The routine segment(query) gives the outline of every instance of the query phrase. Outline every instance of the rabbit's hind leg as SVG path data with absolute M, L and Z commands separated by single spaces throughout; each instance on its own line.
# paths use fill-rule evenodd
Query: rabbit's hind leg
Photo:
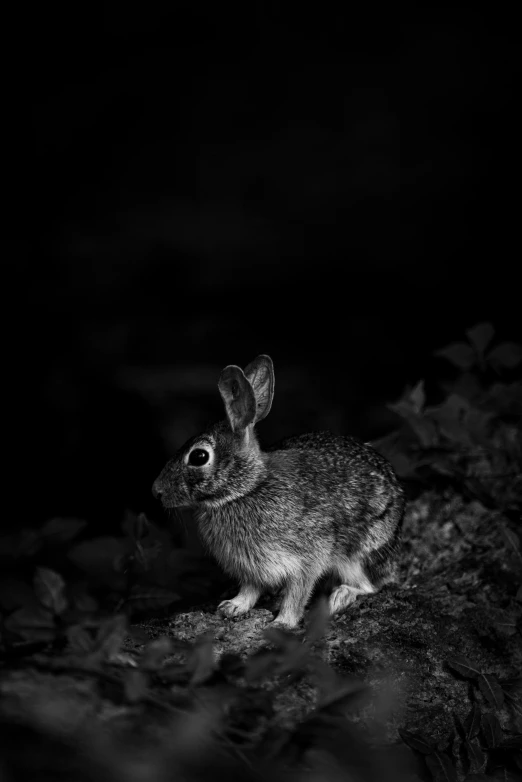
M 335 568 L 341 580 L 341 584 L 333 590 L 329 598 L 329 607 L 331 614 L 335 614 L 351 605 L 360 595 L 374 593 L 376 589 L 364 571 L 363 567 L 359 561 L 346 558 L 342 558 L 336 562 Z
M 316 573 L 312 572 L 302 572 L 292 575 L 285 586 L 280 610 L 278 615 L 273 624 L 276 626 L 284 626 L 292 628 L 296 627 L 299 623 L 304 613 L 304 610 L 313 590 L 315 584 L 320 575 L 320 572 Z

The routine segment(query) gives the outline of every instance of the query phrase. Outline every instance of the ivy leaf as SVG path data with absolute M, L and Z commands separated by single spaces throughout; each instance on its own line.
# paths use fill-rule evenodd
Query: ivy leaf
M 152 610 L 166 607 L 175 602 L 180 600 L 180 596 L 176 593 L 166 588 L 153 585 L 145 585 L 143 586 L 137 585 L 132 588 L 127 600 L 134 611 Z
M 404 743 L 412 749 L 425 755 L 429 755 L 435 751 L 434 745 L 420 733 L 416 732 L 412 732 L 405 729 L 399 729 L 398 731 L 400 736 Z
M 485 767 L 487 758 L 485 753 L 482 750 L 477 739 L 465 741 L 465 748 L 468 759 L 470 772 L 475 773 L 479 773 L 483 771 Z
M 503 733 L 498 719 L 493 713 L 486 713 L 482 716 L 481 723 L 481 729 L 487 747 L 490 749 L 497 747 L 503 740 Z
M 291 632 L 278 627 L 270 626 L 264 630 L 264 635 L 270 643 L 271 643 L 282 651 L 287 652 L 293 651 L 296 647 L 301 646 L 301 641 Z
M 426 449 L 436 445 L 438 439 L 436 426 L 432 420 L 419 415 L 417 416 L 411 416 L 408 420 L 409 425 L 415 433 L 422 447 Z
M 522 677 L 516 677 L 512 678 L 508 678 L 500 680 L 499 683 L 505 692 L 515 695 L 522 693 Z
M 432 775 L 433 780 L 436 782 L 457 782 L 457 776 L 455 768 L 447 755 L 438 751 L 436 751 L 426 757 L 426 763 Z
M 488 354 L 486 358 L 488 362 L 497 372 L 505 368 L 510 369 L 514 368 L 522 362 L 522 345 L 512 342 L 504 342 L 492 349 Z
M 466 331 L 466 334 L 471 344 L 474 348 L 477 354 L 482 358 L 496 331 L 490 322 L 484 322 L 474 326 Z
M 449 361 L 455 366 L 463 370 L 470 369 L 476 362 L 476 356 L 474 351 L 471 346 L 466 343 L 462 342 L 460 343 L 453 343 L 445 347 L 434 352 L 435 356 L 447 359 Z
M 56 628 L 53 614 L 48 610 L 43 607 L 35 606 L 36 607 L 20 608 L 8 616 L 4 623 L 5 629 L 23 638 L 24 640 L 32 642 L 50 642 L 56 637 Z
M 404 418 L 409 419 L 412 417 L 417 417 L 422 415 L 426 397 L 424 387 L 424 381 L 420 380 L 413 388 L 407 387 L 398 401 L 394 403 L 388 403 L 387 407 L 394 412 Z
M 306 642 L 311 645 L 324 637 L 330 618 L 330 613 L 327 600 L 323 598 L 318 600 L 316 604 L 309 613 L 306 635 Z
M 413 412 L 417 414 L 421 414 L 425 405 L 426 397 L 424 386 L 424 381 L 420 380 L 413 388 L 410 392 L 409 397 L 412 407 Z
M 513 615 L 504 612 L 494 620 L 494 626 L 497 631 L 501 634 L 508 637 L 515 635 L 517 631 L 517 618 Z
M 173 652 L 173 641 L 167 636 L 161 636 L 147 644 L 142 656 L 140 668 L 147 670 L 157 670 L 161 668 L 164 658 Z
M 491 706 L 495 708 L 501 708 L 504 702 L 504 694 L 496 676 L 491 674 L 480 674 L 478 681 L 479 687 L 482 693 Z
M 239 655 L 231 652 L 222 653 L 219 663 L 219 669 L 227 676 L 242 676 L 245 671 L 245 664 Z
M 126 580 L 122 572 L 122 564 L 130 554 L 134 543 L 129 539 L 119 538 L 108 536 L 103 536 L 90 540 L 84 541 L 74 546 L 68 553 L 68 558 L 78 567 L 89 574 L 91 578 L 97 582 L 110 586 L 118 591 L 125 586 Z
M 123 681 L 125 695 L 129 703 L 137 703 L 147 694 L 149 684 L 148 677 L 143 671 L 135 669 L 125 670 Z
M 74 518 L 58 518 L 51 519 L 44 524 L 40 531 L 42 535 L 50 542 L 55 543 L 64 543 L 71 540 L 79 534 L 79 532 L 87 526 L 87 521 Z
M 522 561 L 522 556 L 519 536 L 505 525 L 501 525 L 500 530 L 502 536 L 505 542 L 509 549 L 514 553 L 515 557 Z
M 69 648 L 70 652 L 84 655 L 93 652 L 95 648 L 95 642 L 93 637 L 87 628 L 80 624 L 70 626 L 66 630 L 66 636 L 68 640 Z
M 57 615 L 59 615 L 64 612 L 68 604 L 65 594 L 65 583 L 61 575 L 52 569 L 41 567 L 37 567 L 33 581 L 33 584 L 36 596 L 40 603 Z
M 249 656 L 246 663 L 245 678 L 248 683 L 253 683 L 271 675 L 276 669 L 278 662 L 278 656 L 272 651 L 262 649 Z
M 117 658 L 120 653 L 123 642 L 127 633 L 127 622 L 126 618 L 123 614 L 119 614 L 112 617 L 108 618 L 101 623 L 97 633 L 96 645 L 99 650 L 107 660 Z
M 189 662 L 189 668 L 192 672 L 190 684 L 195 685 L 201 684 L 210 678 L 216 669 L 217 665 L 214 655 L 213 642 L 213 638 L 211 633 L 203 633 L 197 640 L 193 647 Z
M 480 707 L 476 704 L 474 704 L 471 709 L 464 721 L 464 727 L 466 734 L 467 739 L 471 740 L 477 736 L 479 732 L 480 728 L 481 712 Z
M 466 679 L 477 679 L 481 674 L 480 670 L 464 656 L 459 655 L 447 660 L 446 663 L 451 669 Z
M 342 683 L 342 679 L 338 679 L 338 684 L 335 691 L 323 692 L 320 697 L 317 704 L 317 710 L 320 711 L 328 709 L 334 705 L 337 709 L 342 706 L 346 710 L 353 710 L 362 704 L 367 697 L 370 688 L 363 682 L 357 681 Z

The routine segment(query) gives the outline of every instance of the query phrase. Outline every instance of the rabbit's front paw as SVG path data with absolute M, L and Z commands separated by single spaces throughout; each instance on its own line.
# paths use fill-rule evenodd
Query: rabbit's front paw
M 237 598 L 222 601 L 218 606 L 218 612 L 223 615 L 229 618 L 242 615 L 248 612 L 250 606 L 246 606 L 244 602 L 236 597 Z

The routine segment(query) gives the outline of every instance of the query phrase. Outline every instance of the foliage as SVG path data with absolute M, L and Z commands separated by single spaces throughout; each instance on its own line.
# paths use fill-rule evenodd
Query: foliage
M 128 514 L 122 524 L 122 536 L 77 539 L 85 529 L 85 522 L 75 519 L 53 518 L 38 529 L 24 529 L 0 539 L 0 561 L 2 568 L 0 579 L 0 593 L 1 641 L 3 648 L 18 648 L 36 643 L 54 643 L 59 646 L 75 626 L 82 627 L 96 617 L 121 612 L 130 617 L 165 612 L 181 599 L 176 587 L 189 575 L 194 564 L 181 550 L 173 548 L 169 535 L 149 522 L 143 514 Z
M 57 684 L 59 677 L 74 677 L 76 698 L 69 714 L 84 709 L 85 681 L 94 682 L 95 718 L 67 740 L 41 728 L 47 717 L 40 697 L 35 713 L 17 721 L 0 707 L 0 776 L 30 779 L 28 752 L 15 757 L 9 754 L 16 740 L 49 752 L 44 760 L 54 772 L 40 778 L 55 778 L 56 763 L 69 763 L 92 741 L 90 754 L 103 768 L 68 769 L 60 778 L 128 780 L 212 779 L 221 778 L 352 782 L 381 781 L 516 779 L 522 770 L 522 733 L 506 729 L 506 714 L 520 731 L 522 679 L 505 677 L 458 654 L 446 660 L 444 676 L 467 683 L 472 706 L 468 713 L 454 714 L 454 728 L 443 739 L 401 727 L 396 745 L 382 745 L 360 724 L 360 712 L 371 710 L 373 693 L 358 676 L 341 676 L 326 663 L 321 651 L 329 617 L 322 601 L 312 613 L 304 636 L 273 628 L 265 631 L 265 644 L 245 657 L 230 652 L 216 655 L 214 636 L 207 630 L 191 643 L 179 633 L 145 634 L 130 622 L 142 616 L 167 615 L 180 606 L 194 563 L 143 515 L 127 515 L 119 535 L 89 539 L 85 523 L 77 519 L 51 519 L 40 529 L 24 529 L 0 539 L 0 648 L 4 656 L 0 688 L 19 670 Z M 382 447 L 403 477 L 420 481 L 448 480 L 504 516 L 522 509 L 520 418 L 522 411 L 521 384 L 514 375 L 522 363 L 521 347 L 509 342 L 493 344 L 494 329 L 485 323 L 467 331 L 468 340 L 436 352 L 459 372 L 443 386 L 441 400 L 429 405 L 422 380 L 391 407 L 404 424 Z M 314 696 L 307 713 L 291 727 L 283 727 L 277 717 L 278 699 L 298 687 L 310 687 Z M 508 557 L 519 571 L 522 558 L 519 536 L 504 519 L 499 524 Z M 498 611 L 493 625 L 504 640 L 520 636 L 522 628 L 515 614 Z M 117 725 L 115 741 L 106 737 L 109 725 Z M 522 600 L 521 587 L 514 600 Z
M 479 702 L 475 701 L 463 721 L 458 714 L 454 714 L 455 730 L 444 740 L 436 745 L 422 734 L 405 730 L 399 730 L 401 738 L 425 763 L 434 782 L 448 782 L 463 778 L 468 781 L 490 778 L 500 772 L 502 779 L 517 779 L 522 768 L 522 734 L 504 731 L 494 711 L 482 712 Z M 493 674 L 481 671 L 479 667 L 463 656 L 447 659 L 447 666 L 454 674 L 472 682 L 477 685 L 483 701 L 491 709 L 500 710 L 508 700 L 515 714 L 522 715 L 522 710 L 517 695 L 522 690 L 522 679 L 500 680 Z
M 435 355 L 450 362 L 457 371 L 456 378 L 441 384 L 442 398 L 435 404 L 429 404 L 424 381 L 420 380 L 413 388 L 407 388 L 400 399 L 388 407 L 405 421 L 396 433 L 377 444 L 390 459 L 402 478 L 426 483 L 442 479 L 458 486 L 469 495 L 489 506 L 518 517 L 522 508 L 522 435 L 521 431 L 522 409 L 522 383 L 519 376 L 522 363 L 522 346 L 510 341 L 492 345 L 494 330 L 490 323 L 482 323 L 468 330 L 466 342 L 457 342 L 437 351 Z
M 337 674 L 314 652 L 327 624 L 327 611 L 321 602 L 311 617 L 305 639 L 279 629 L 266 630 L 266 646 L 245 659 L 227 653 L 216 659 L 212 637 L 205 633 L 192 644 L 165 634 L 143 644 L 141 637 L 133 642 L 131 652 L 128 637 L 135 633 L 124 615 L 94 619 L 68 627 L 66 647 L 51 654 L 32 654 L 30 668 L 46 676 L 73 675 L 78 682 L 87 678 L 98 682 L 105 700 L 126 711 L 129 722 L 128 733 L 119 734 L 113 745 L 103 742 L 104 751 L 112 756 L 124 740 L 128 754 L 149 747 L 146 779 L 215 779 L 225 770 L 237 779 L 289 779 L 298 781 L 312 778 L 372 781 L 380 778 L 384 767 L 389 780 L 416 779 L 399 766 L 393 772 L 393 756 L 371 747 L 368 739 L 351 719 L 368 701 L 370 690 L 362 681 Z M 316 704 L 294 729 L 281 730 L 274 721 L 274 701 L 292 685 L 306 678 L 315 684 Z M 52 611 L 63 607 L 63 585 L 56 573 L 38 573 L 38 588 L 45 603 L 52 603 Z M 146 736 L 150 724 L 158 729 L 152 753 Z M 163 758 L 170 769 L 167 775 L 159 774 L 155 758 Z M 126 779 L 123 766 L 111 779 Z M 39 745 L 49 742 L 49 736 L 42 736 Z M 23 755 L 15 760 L 18 765 L 25 763 Z

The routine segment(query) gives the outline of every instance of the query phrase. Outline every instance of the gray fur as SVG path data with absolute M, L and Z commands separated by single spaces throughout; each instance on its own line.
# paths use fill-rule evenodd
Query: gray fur
M 288 439 L 262 453 L 253 428 L 256 422 L 266 416 L 272 403 L 274 387 L 273 365 L 268 356 L 259 356 L 243 372 L 238 366 L 225 367 L 218 382 L 228 418 L 187 442 L 167 464 L 152 487 L 166 508 L 193 507 L 203 541 L 224 569 L 240 581 L 239 595 L 220 604 L 219 610 L 227 616 L 239 615 L 251 609 L 265 590 L 283 587 L 283 599 L 277 622 L 292 627 L 297 625 L 316 582 L 323 576 L 332 575 L 337 585 L 329 599 L 332 614 L 351 604 L 359 594 L 370 593 L 394 578 L 394 565 L 404 507 L 404 494 L 390 464 L 369 445 L 347 436 L 337 436 L 326 432 L 307 434 Z M 209 463 L 201 467 L 188 464 L 188 454 L 198 447 L 210 452 Z

